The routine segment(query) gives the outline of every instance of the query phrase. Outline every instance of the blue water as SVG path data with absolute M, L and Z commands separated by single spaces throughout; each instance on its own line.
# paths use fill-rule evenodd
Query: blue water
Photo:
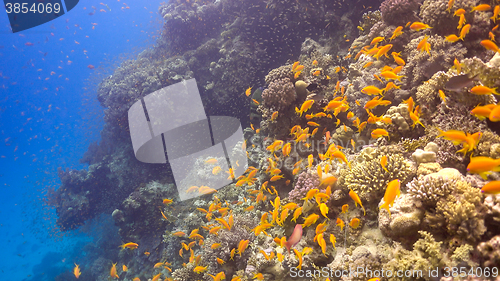
M 52 280 L 63 272 L 72 270 L 74 262 L 81 263 L 85 258 L 82 248 L 94 240 L 90 233 L 98 233 L 100 229 L 113 225 L 107 217 L 101 217 L 99 226 L 94 222 L 79 230 L 63 234 L 58 231 L 55 223 L 56 213 L 43 202 L 44 196 L 49 188 L 58 188 L 60 182 L 57 176 L 57 167 L 83 169 L 79 160 L 91 142 L 98 140 L 103 121 L 103 108 L 97 103 L 96 92 L 98 82 L 122 61 L 133 57 L 139 52 L 151 46 L 161 30 L 161 18 L 157 11 L 160 1 L 131 1 L 115 0 L 103 3 L 109 6 L 110 10 L 96 1 L 81 1 L 72 11 L 57 19 L 37 27 L 15 34 L 10 31 L 7 15 L 2 5 L 0 13 L 0 181 L 2 196 L 0 207 L 0 232 L 2 241 L 6 246 L 0 256 L 0 280 Z M 96 13 L 89 15 L 93 10 L 92 6 L 96 7 Z

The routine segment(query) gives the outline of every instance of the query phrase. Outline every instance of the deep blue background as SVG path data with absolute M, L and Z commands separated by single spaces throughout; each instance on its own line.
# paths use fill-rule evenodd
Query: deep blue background
M 14 34 L 10 31 L 8 18 L 4 8 L 0 8 L 0 182 L 1 189 L 0 220 L 0 236 L 4 245 L 0 260 L 0 280 L 51 280 L 62 271 L 72 270 L 74 262 L 78 263 L 81 244 L 93 238 L 80 231 L 62 234 L 55 227 L 56 216 L 53 210 L 44 204 L 43 199 L 48 187 L 57 188 L 60 184 L 57 174 L 57 168 L 84 168 L 79 160 L 91 142 L 98 140 L 102 124 L 103 111 L 96 99 L 96 88 L 101 79 L 112 72 L 120 62 L 151 46 L 161 30 L 162 22 L 157 10 L 161 1 L 115 0 L 106 2 L 110 9 L 96 1 L 81 1 L 72 11 L 57 19 L 29 30 Z

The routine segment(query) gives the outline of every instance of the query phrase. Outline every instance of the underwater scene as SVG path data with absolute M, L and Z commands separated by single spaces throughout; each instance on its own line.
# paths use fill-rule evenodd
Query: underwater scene
M 500 52 L 496 37 L 500 35 L 500 1 L 488 0 L 256 0 L 82 1 L 71 8 L 66 0 L 66 13 L 23 31 L 11 14 L 17 7 L 6 0 L 2 9 L 0 43 L 0 176 L 3 195 L 0 210 L 0 232 L 6 247 L 0 262 L 0 280 L 107 280 L 143 281 L 346 280 L 378 281 L 403 280 L 500 280 L 500 102 Z M 24 1 L 43 6 L 56 1 Z

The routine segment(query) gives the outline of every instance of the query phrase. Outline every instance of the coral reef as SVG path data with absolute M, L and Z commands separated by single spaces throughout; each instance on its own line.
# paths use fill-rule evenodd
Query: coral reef
M 500 265 L 500 235 L 498 235 L 485 242 L 481 242 L 477 247 L 477 249 L 479 252 L 481 256 L 482 260 L 481 264 L 485 267 L 491 267 L 498 266 L 499 263 Z
M 455 238 L 464 241 L 475 242 L 479 240 L 486 231 L 484 220 L 484 214 L 483 197 L 480 191 L 470 186 L 470 184 L 464 181 L 462 175 L 457 171 L 452 169 L 448 169 L 448 178 L 454 173 L 457 178 L 451 193 L 444 196 L 436 202 L 435 209 L 431 207 L 426 213 L 424 220 L 426 225 L 433 231 L 437 233 L 447 233 L 448 239 Z M 428 205 L 435 201 L 436 197 L 428 197 L 424 199 Z M 439 181 L 440 177 L 433 177 Z M 441 187 L 442 193 L 446 192 Z M 417 198 L 424 198 L 417 195 Z M 432 185 L 436 186 L 436 183 Z
M 300 202 L 302 198 L 304 198 L 307 192 L 310 190 L 318 187 L 320 183 L 319 179 L 316 173 L 306 171 L 299 174 L 296 181 L 294 185 L 294 189 L 288 194 L 288 200 L 295 202 Z
M 435 206 L 439 200 L 449 195 L 452 191 L 456 183 L 456 179 L 445 177 L 444 178 L 443 173 L 439 172 L 417 177 L 407 184 L 407 191 L 410 196 L 418 200 L 426 206 Z
M 382 14 L 382 18 L 386 23 L 397 26 L 401 25 L 405 26 L 406 22 L 416 20 L 418 19 L 415 13 L 419 6 L 419 0 L 385 0 L 380 6 L 380 10 Z
M 461 8 L 468 10 L 477 5 L 478 1 L 474 0 L 458 0 L 454 1 L 452 9 L 448 10 L 448 0 L 424 0 L 420 8 L 420 13 L 419 15 L 423 22 L 430 25 L 435 33 L 444 36 L 456 33 L 459 18 L 453 15 L 455 11 Z M 467 23 L 473 21 L 474 14 L 465 14 Z
M 445 40 L 442 36 L 432 35 L 426 40 L 431 46 L 430 55 L 426 52 L 422 52 L 417 49 L 418 44 L 426 37 L 423 35 L 411 40 L 405 47 L 405 52 L 407 55 L 407 63 L 402 71 L 402 75 L 408 77 L 407 85 L 409 86 L 411 92 L 415 92 L 415 89 L 425 80 L 431 78 L 433 74 L 439 70 L 445 70 L 452 66 L 455 58 L 461 61 L 468 50 L 459 42 L 453 43 Z
M 391 154 L 387 156 L 387 171 L 381 166 L 380 161 L 383 154 L 378 150 L 370 148 L 365 148 L 360 154 L 356 162 L 352 164 L 352 169 L 345 172 L 343 179 L 343 186 L 347 187 L 347 192 L 351 189 L 358 193 L 361 198 L 369 202 L 379 200 L 387 185 L 391 180 L 398 179 L 403 183 L 414 173 L 414 168 L 411 163 L 406 160 L 401 154 Z
M 154 47 L 123 63 L 99 85 L 97 96 L 105 110 L 105 123 L 100 144 L 92 144 L 82 159 L 89 167 L 81 171 L 59 169 L 61 188 L 50 191 L 47 203 L 56 207 L 59 227 L 63 230 L 73 229 L 101 213 L 111 213 L 119 232 L 119 241 L 138 243 L 137 249 L 114 250 L 109 256 L 93 259 L 92 277 L 106 279 L 111 261 L 126 264 L 143 279 L 161 272 L 165 280 L 213 280 L 215 275 L 224 272 L 226 280 L 289 280 L 292 268 L 343 270 L 352 266 L 393 272 L 451 266 L 489 266 L 498 264 L 499 198 L 492 195 L 484 196 L 479 189 L 486 182 L 466 169 L 471 156 L 500 157 L 500 139 L 496 125 L 469 114 L 474 106 L 496 103 L 494 95 L 476 95 L 470 92 L 471 84 L 500 88 L 500 56 L 483 48 L 478 42 L 488 37 L 487 30 L 492 30 L 491 12 L 469 12 L 478 0 L 456 0 L 452 10 L 447 12 L 448 0 L 385 0 L 378 11 L 369 11 L 380 3 L 366 0 L 311 2 L 221 0 L 217 1 L 171 2 L 161 4 L 159 11 L 165 21 L 163 31 Z M 183 179 L 174 180 L 178 186 L 190 186 L 201 193 L 195 198 L 180 202 L 171 172 L 163 165 L 142 164 L 135 159 L 129 137 L 127 110 L 134 102 L 159 89 L 193 77 L 197 78 L 200 94 L 208 115 L 228 115 L 242 119 L 244 139 L 236 145 L 246 148 L 247 165 L 242 157 L 230 168 L 217 166 L 225 157 L 199 157 Z M 476 148 L 456 154 L 463 147 L 439 136 L 440 131 L 457 130 L 467 134 L 482 133 Z M 471 24 L 470 34 L 458 42 L 447 41 L 444 37 L 455 32 L 458 19 L 452 15 L 457 8 L 466 8 L 466 21 Z M 215 178 L 227 179 L 229 184 L 208 194 L 202 194 Z M 459 75 L 467 75 L 472 81 L 463 88 L 448 85 Z M 420 31 L 406 28 L 407 21 L 420 21 L 433 27 Z M 387 280 L 434 280 L 426 275 L 419 277 L 391 277 Z M 397 178 L 400 182 L 400 190 L 387 190 L 388 183 Z M 426 37 L 431 47 L 427 52 L 418 47 Z M 224 147 L 231 160 L 237 151 L 233 147 Z M 379 206 L 391 199 L 390 213 Z M 347 280 L 366 280 L 371 276 L 364 274 Z M 402 27 L 402 35 L 392 36 L 398 26 Z M 231 172 L 242 170 L 231 183 Z M 90 251 L 97 250 L 99 244 L 85 246 Z M 500 175 L 494 171 L 489 179 L 497 179 Z M 131 273 L 120 277 L 131 278 Z
M 262 96 L 264 102 L 264 106 L 269 108 L 274 111 L 278 111 L 283 109 L 292 103 L 296 99 L 296 95 L 294 86 L 288 78 L 284 78 L 280 80 L 275 80 L 269 84 L 267 88 L 263 91 Z
M 419 207 L 419 205 L 414 198 L 406 194 L 396 200 L 393 206 L 390 208 L 391 214 L 384 210 L 380 210 L 378 219 L 379 227 L 384 235 L 398 241 L 410 240 L 415 239 L 417 232 L 420 228 L 421 223 L 425 213 Z
M 413 250 L 410 251 L 400 247 L 397 248 L 393 258 L 388 263 L 383 266 L 384 270 L 395 272 L 401 270 L 404 272 L 407 270 L 420 272 L 427 274 L 419 277 L 429 281 L 428 270 L 430 268 L 434 268 L 444 266 L 442 249 L 442 242 L 437 242 L 432 235 L 424 231 L 419 231 L 419 234 L 424 237 L 420 239 L 413 245 Z M 387 280 L 414 280 L 415 276 L 404 277 L 404 276 L 399 277 L 393 276 Z

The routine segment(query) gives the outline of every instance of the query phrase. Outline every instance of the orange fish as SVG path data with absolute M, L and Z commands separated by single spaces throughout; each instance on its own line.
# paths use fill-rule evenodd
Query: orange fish
M 379 48 L 379 49 L 375 55 L 374 56 L 378 61 L 380 57 L 384 55 L 387 56 L 388 51 L 394 46 L 392 44 L 388 44 Z
M 111 268 L 110 271 L 110 277 L 115 278 L 119 278 L 118 274 L 117 276 L 116 264 L 118 263 L 113 263 Z
M 356 207 L 358 203 L 359 204 L 363 210 L 364 211 L 364 215 L 366 215 L 366 211 L 362 204 L 362 203 L 359 197 L 356 192 L 354 192 L 351 188 L 349 194 L 349 196 L 354 200 Z
M 467 166 L 467 170 L 470 174 L 471 173 L 479 174 L 482 178 L 486 180 L 488 175 L 493 171 L 497 172 L 500 171 L 500 159 L 493 159 L 488 157 L 482 156 L 475 156 L 477 157 L 472 157 L 471 156 L 469 165 Z
M 79 267 L 80 266 L 75 263 L 75 266 L 73 272 L 75 277 L 78 279 L 81 274 L 81 272 Z
M 389 139 L 389 135 L 388 132 L 384 129 L 379 128 L 374 130 L 371 133 L 371 137 L 375 139 L 375 138 L 379 138 L 383 136 L 387 136 Z
M 451 12 L 451 10 L 453 6 L 455 0 L 449 0 L 447 9 L 445 10 L 448 11 L 450 14 Z
M 481 188 L 481 192 L 488 194 L 500 194 L 500 181 L 492 181 L 486 184 Z
M 446 41 L 453 42 L 451 43 L 457 42 L 460 38 L 454 34 L 450 34 L 452 35 L 449 35 L 445 37 Z
M 394 60 L 398 65 L 403 66 L 406 64 L 404 60 L 400 57 L 399 58 L 399 53 L 393 52 L 390 54 L 392 55 Z
M 471 13 L 475 11 L 479 11 L 484 12 L 482 11 L 487 11 L 491 10 L 491 6 L 487 4 L 481 4 L 479 5 L 474 7 L 471 11 Z
M 431 48 L 430 43 L 427 42 L 428 36 L 426 35 L 419 43 L 417 47 L 417 50 L 420 50 L 422 52 L 426 51 L 429 55 L 430 57 L 430 50 Z
M 476 117 L 481 120 L 483 120 L 491 116 L 489 115 L 496 106 L 495 104 L 487 104 L 489 105 L 481 106 L 477 106 L 473 109 L 470 112 L 470 114 Z M 494 122 L 496 121 L 490 120 Z
M 470 92 L 476 95 L 487 95 L 489 94 L 500 95 L 500 94 L 496 92 L 496 88 L 490 88 L 485 86 L 479 85 L 480 86 L 476 86 L 471 89 Z
M 410 25 L 410 29 L 417 31 L 433 28 L 428 25 L 420 22 L 415 22 Z
M 496 19 L 497 19 L 500 13 L 500 6 L 498 5 L 497 5 L 494 7 L 493 16 L 489 18 L 492 19 L 494 23 L 496 23 Z
M 459 23 L 457 27 L 458 31 L 459 30 L 463 27 L 466 22 L 465 15 L 463 14 L 462 13 L 459 17 Z
M 384 89 L 380 89 L 374 86 L 367 86 L 362 89 L 361 92 L 368 95 L 383 95 L 384 91 Z
M 340 227 L 341 228 L 341 232 L 342 231 L 345 225 L 345 223 L 339 218 L 337 218 L 336 225 Z
M 350 221 L 349 226 L 351 226 L 351 228 L 356 229 L 359 227 L 360 221 L 358 218 L 354 218 Z
M 464 28 L 461 29 L 459 38 L 463 41 L 465 37 L 469 32 L 471 25 L 469 24 L 466 25 L 462 27 Z
M 454 14 L 454 16 L 458 16 L 463 15 L 467 12 L 462 8 L 461 8 L 457 10 L 456 10 Z
M 384 197 L 384 202 L 380 207 L 380 209 L 384 208 L 385 209 L 389 212 L 389 217 L 391 214 L 389 208 L 389 207 L 393 205 L 396 197 L 400 196 L 400 183 L 399 179 L 396 179 L 388 183 Z
M 123 249 L 127 248 L 130 249 L 136 249 L 138 248 L 138 244 L 131 242 L 127 243 L 125 243 L 120 246 Z
M 295 110 L 298 115 L 299 113 L 301 117 L 303 113 L 310 109 L 313 104 L 314 104 L 314 100 L 306 100 L 302 105 L 300 109 L 300 111 L 296 106 Z
M 398 26 L 394 31 L 391 37 L 390 36 L 390 41 L 391 41 L 402 34 L 403 34 L 402 30 L 403 28 L 402 26 Z
M 490 40 L 482 40 L 480 43 L 482 46 L 488 50 L 491 50 L 496 52 L 500 52 L 500 51 L 498 47 L 495 43 Z
M 385 72 L 381 72 L 380 75 L 381 76 L 385 79 L 388 80 L 397 80 L 401 82 L 401 78 L 405 77 L 403 76 L 399 76 L 395 73 L 392 71 L 383 71 Z
M 381 157 L 380 163 L 383 169 L 387 172 L 389 172 L 386 167 L 387 165 L 387 156 L 385 155 Z

